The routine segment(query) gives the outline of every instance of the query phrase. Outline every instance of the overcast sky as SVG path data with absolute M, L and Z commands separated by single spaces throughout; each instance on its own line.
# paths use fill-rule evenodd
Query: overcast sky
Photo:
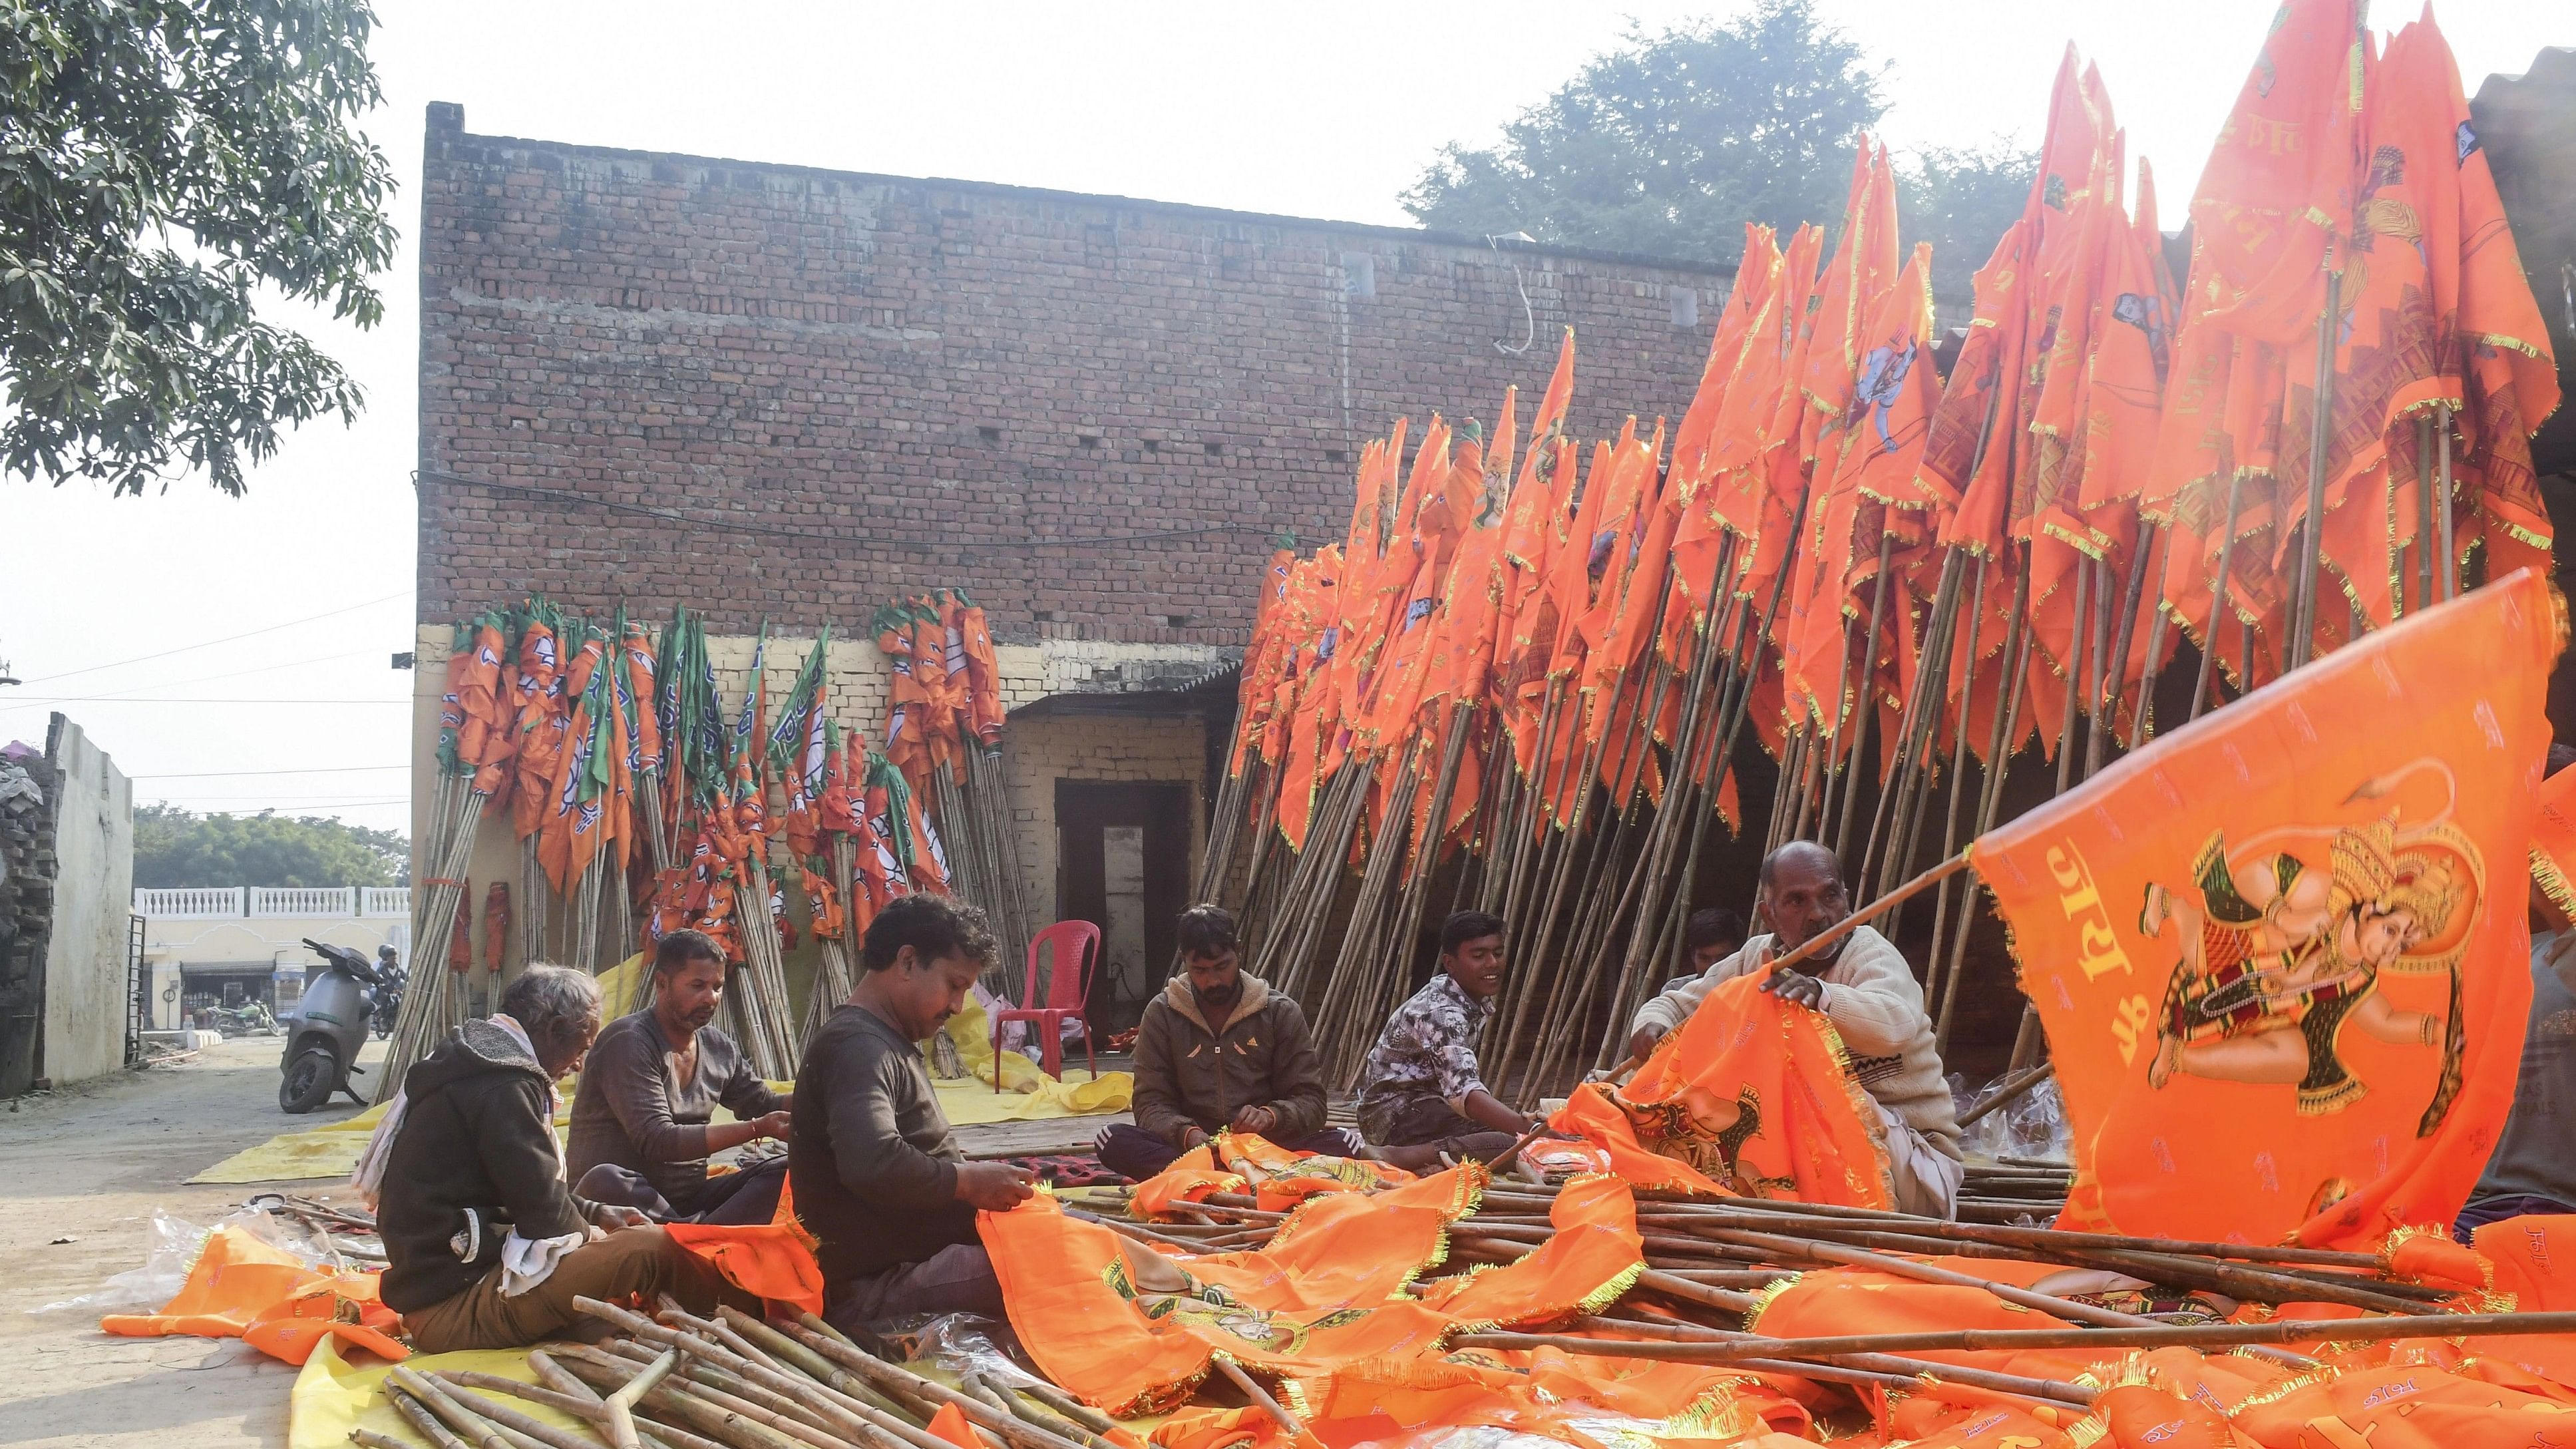
M 247 499 L 225 499 L 194 480 L 141 499 L 0 480 L 0 657 L 25 684 L 0 691 L 0 736 L 41 744 L 49 708 L 62 707 L 137 778 L 137 796 L 212 810 L 334 814 L 363 825 L 405 828 L 406 679 L 387 665 L 412 639 L 417 291 L 412 246 L 424 105 L 458 101 L 473 132 L 889 173 L 978 179 L 1372 223 L 1409 224 L 1396 198 L 1444 142 L 1479 144 L 1628 30 L 1739 12 L 1743 4 L 1400 3 L 1016 5 L 575 3 L 571 0 L 385 0 L 374 50 L 388 100 L 367 125 L 402 185 L 392 210 L 404 237 L 378 330 L 313 329 L 367 386 L 371 407 L 355 428 L 310 427 L 251 477 Z M 2166 0 L 2153 4 L 1821 0 L 1825 13 L 1888 64 L 1886 138 L 1898 148 L 2037 140 L 2050 78 L 2068 41 L 2100 65 L 2133 154 L 2152 160 L 2172 225 L 2275 8 L 2271 0 Z M 2442 13 L 2470 93 L 2489 71 L 2520 72 L 2543 43 L 2576 44 L 2569 7 L 2483 0 Z M 2376 20 L 2392 28 L 2415 9 L 2383 2 Z

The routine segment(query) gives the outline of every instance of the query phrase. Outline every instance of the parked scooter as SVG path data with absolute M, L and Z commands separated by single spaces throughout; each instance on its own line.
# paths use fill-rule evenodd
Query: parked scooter
M 294 1015 L 286 1018 L 287 1043 L 283 1056 L 279 1105 L 287 1114 L 304 1114 L 325 1105 L 336 1091 L 348 1091 L 353 1100 L 362 1100 L 349 1084 L 350 1074 L 362 1071 L 355 1063 L 377 1008 L 377 994 L 386 984 L 375 966 L 359 951 L 306 938 L 303 943 L 324 958 L 320 970 L 308 967 L 306 988 Z

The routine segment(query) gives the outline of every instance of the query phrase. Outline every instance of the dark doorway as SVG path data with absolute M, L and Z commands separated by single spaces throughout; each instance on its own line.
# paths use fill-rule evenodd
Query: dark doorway
M 1057 896 L 1064 919 L 1088 920 L 1103 930 L 1102 970 L 1093 991 L 1094 1021 L 1105 1031 L 1122 1030 L 1138 1021 L 1145 1004 L 1163 984 L 1173 952 L 1175 919 L 1186 906 L 1190 877 L 1190 787 L 1185 784 L 1110 782 L 1059 779 L 1055 784 L 1060 853 Z

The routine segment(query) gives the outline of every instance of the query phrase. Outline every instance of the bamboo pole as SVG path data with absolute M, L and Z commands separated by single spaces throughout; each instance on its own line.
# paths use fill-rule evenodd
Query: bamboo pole
M 1844 796 L 1835 833 L 1834 853 L 1838 861 L 1848 856 L 1852 818 L 1856 810 L 1863 771 L 1862 754 L 1869 741 L 1870 724 L 1874 714 L 1875 662 L 1888 589 L 1893 537 L 1882 523 L 1870 616 L 1859 664 L 1859 687 L 1849 707 L 1853 714 L 1852 745 L 1846 769 Z
M 1750 1336 L 1732 1343 L 1647 1345 L 1556 1335 L 1497 1333 L 1463 1334 L 1451 1341 L 1454 1348 L 1553 1349 L 1612 1357 L 1660 1358 L 1677 1362 L 1721 1364 L 1749 1357 L 1811 1357 L 1864 1352 L 1893 1353 L 2094 1348 L 2212 1347 L 2316 1341 L 2348 1343 L 2420 1338 L 2441 1339 L 2576 1332 L 2576 1312 L 2441 1315 L 2437 1318 L 2357 1318 L 2139 1327 L 2075 1327 L 2027 1330 L 1968 1329 L 1787 1339 Z
M 2294 669 L 2312 658 L 2326 561 L 2323 536 L 2325 481 L 2332 437 L 2336 373 L 2337 331 L 2341 316 L 2340 295 L 2341 269 L 2326 272 L 2324 306 L 2317 323 L 2317 370 L 2314 385 L 2306 509 L 2302 523 L 2300 586 L 2287 666 Z
M 2222 526 L 2220 547 L 2212 585 L 2212 605 L 2202 641 L 2202 655 L 2198 667 L 2192 703 L 2187 721 L 2198 719 L 2206 709 L 2219 646 L 2219 627 L 2230 611 L 2229 600 L 2231 565 L 2243 483 L 2242 472 L 2231 472 Z M 2251 672 L 2250 652 L 2245 665 Z

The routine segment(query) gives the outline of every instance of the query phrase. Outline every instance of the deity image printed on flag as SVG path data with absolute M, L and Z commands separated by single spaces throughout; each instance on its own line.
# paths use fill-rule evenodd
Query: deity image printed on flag
M 2450 1223 L 2482 1170 L 2512 1102 L 2530 988 L 2527 861 L 2550 730 L 2544 711 L 2548 674 L 2564 639 L 2562 608 L 2540 576 L 2521 571 L 2452 602 L 2416 613 L 2157 741 L 2064 796 L 1979 839 L 1970 855 L 2009 926 L 2022 986 L 2044 1025 L 2074 1138 L 2076 1177 L 2060 1227 L 2196 1239 L 2369 1247 L 2395 1228 Z
M 2162 1090 L 2177 1072 L 2217 1081 L 2291 1087 L 2301 1116 L 2341 1112 L 2372 1091 L 2347 1063 L 2340 1041 L 2348 1030 L 2393 1046 L 2440 1050 L 2441 1069 L 2416 1134 L 2427 1137 L 2439 1127 L 2457 1090 L 2461 1043 L 2456 1006 L 2458 963 L 2484 889 L 2484 864 L 2473 841 L 2441 820 L 2451 813 L 2447 790 L 2431 824 L 2402 825 L 2395 811 L 2363 826 L 2282 830 L 2257 843 L 2233 849 L 2215 833 L 2190 864 L 2190 884 L 2176 889 L 2152 882 L 2145 888 L 2139 928 L 2161 938 L 2179 955 L 2156 1019 L 2157 1047 L 2148 1071 L 2149 1086 Z M 2441 975 L 2451 988 L 2439 1011 L 2410 1010 L 2395 1004 L 2382 979 L 2411 974 Z M 2418 764 L 2447 788 L 2456 783 L 2440 759 Z M 2393 782 L 2372 780 L 2353 791 L 2355 799 L 2379 795 Z

